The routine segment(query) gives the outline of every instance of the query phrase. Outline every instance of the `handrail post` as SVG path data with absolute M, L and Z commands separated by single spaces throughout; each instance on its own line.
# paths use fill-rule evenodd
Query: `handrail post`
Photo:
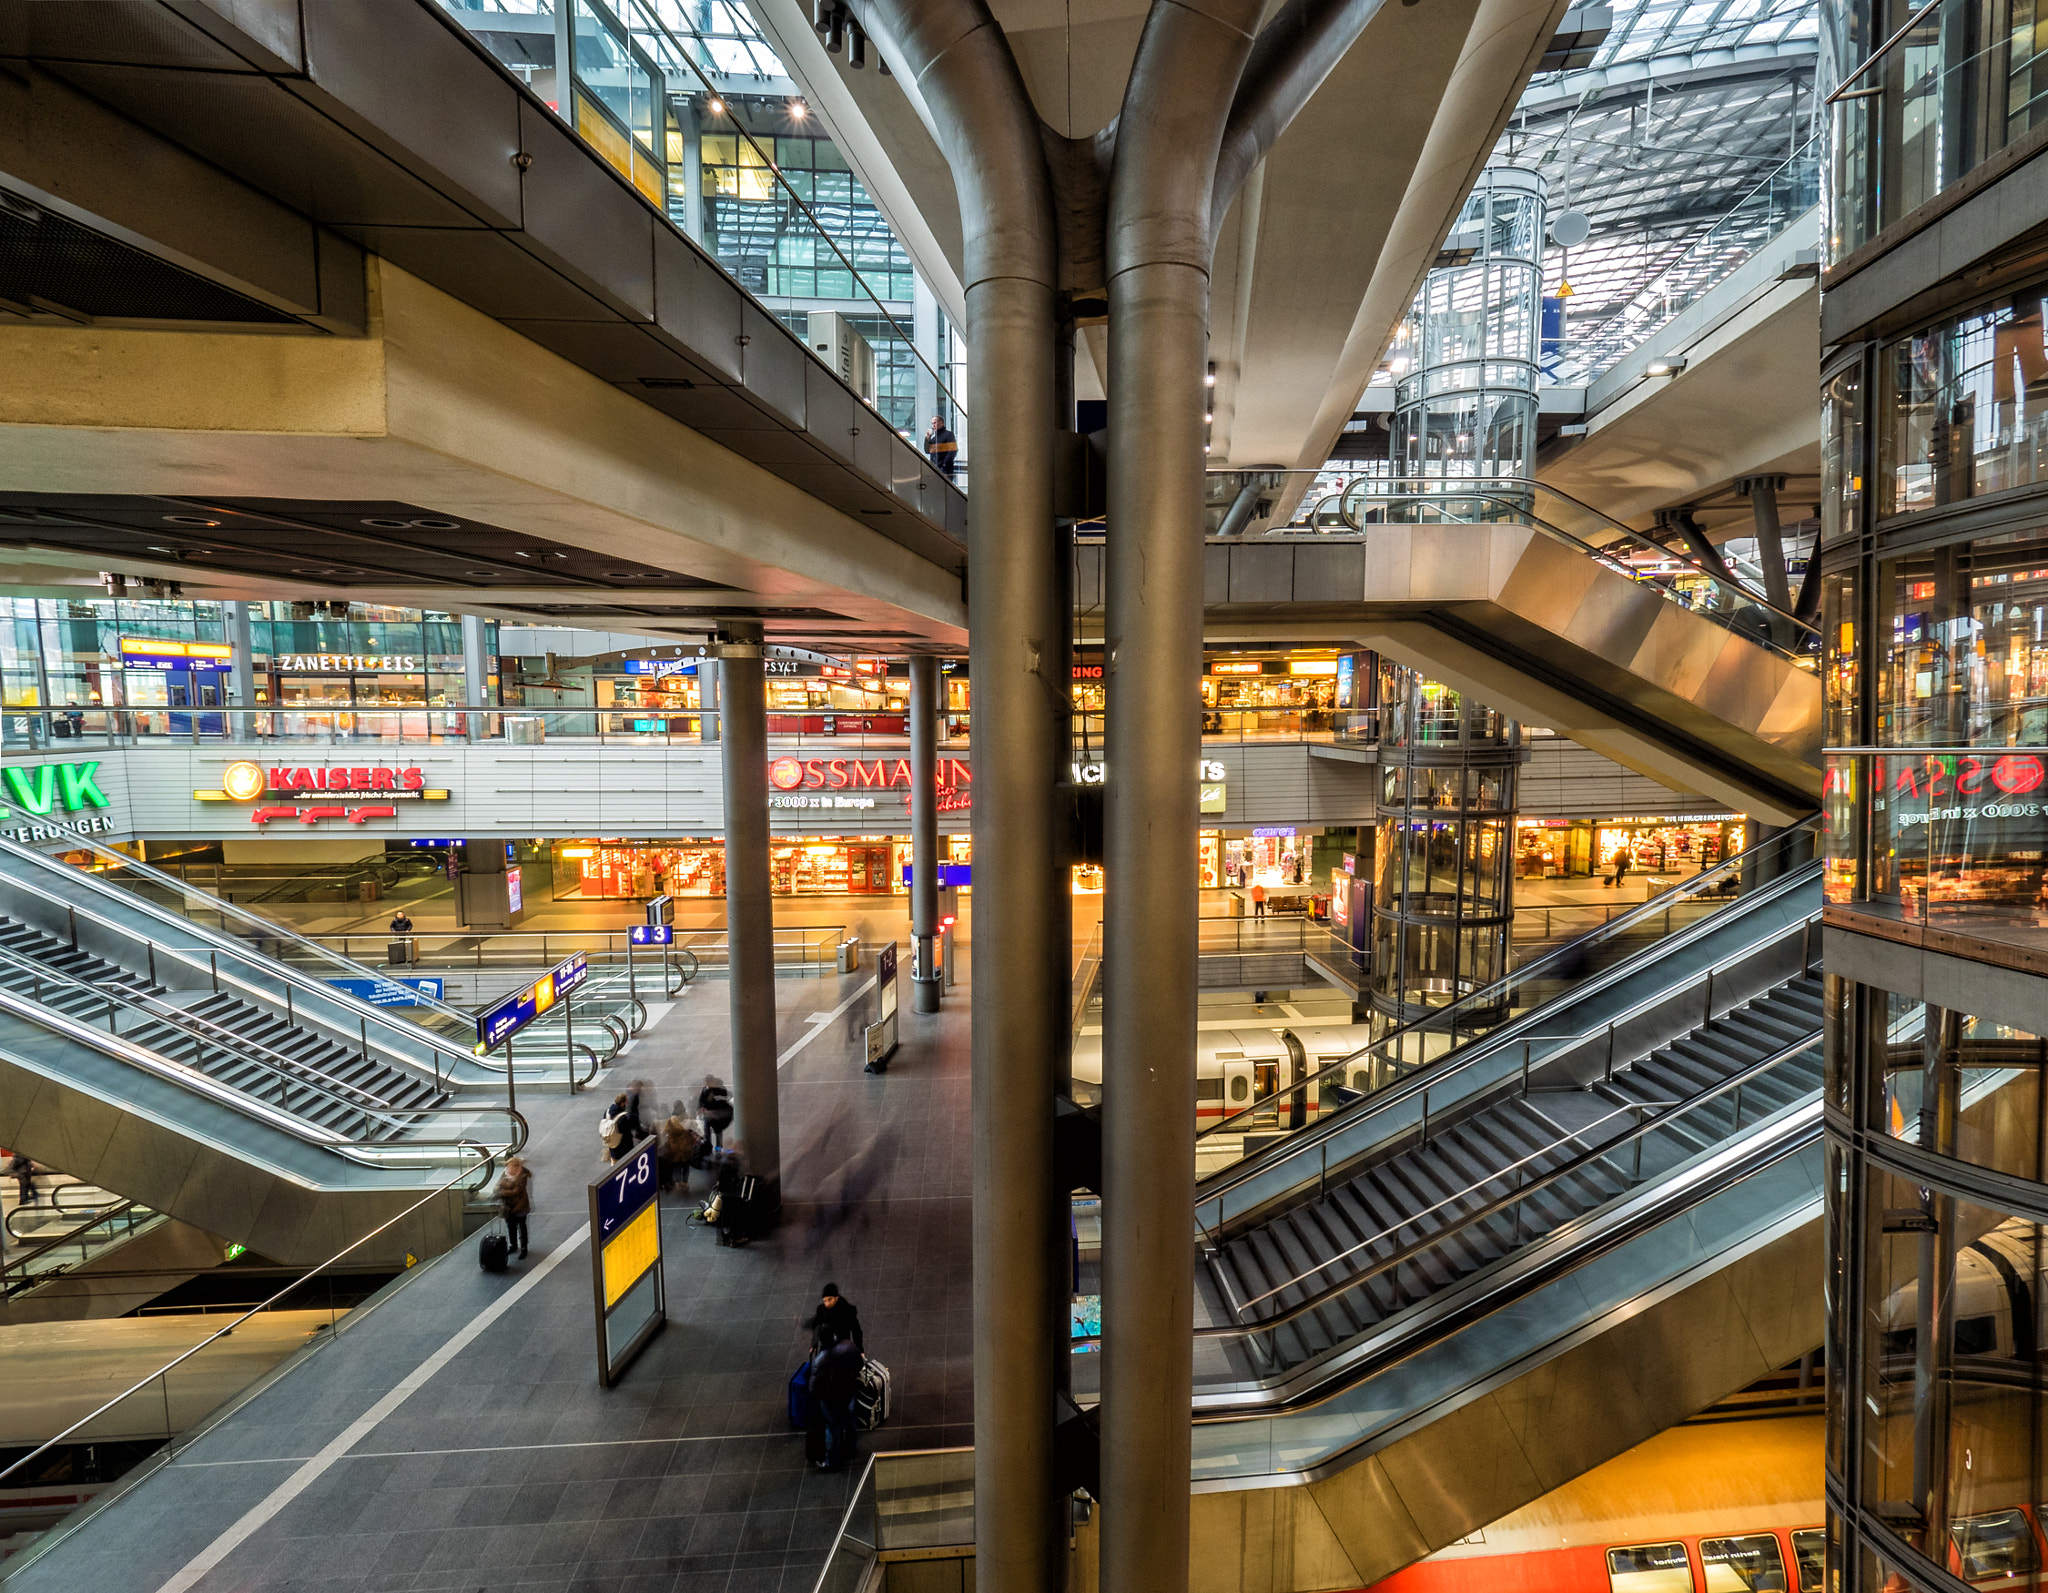
M 211 977 L 212 992 L 218 995 L 219 991 L 217 950 L 209 950 L 209 961 Z
M 1604 1078 L 1604 1082 L 1611 1082 L 1613 1076 L 1615 1057 L 1615 1023 L 1611 1020 L 1607 1029 L 1608 1046 Z

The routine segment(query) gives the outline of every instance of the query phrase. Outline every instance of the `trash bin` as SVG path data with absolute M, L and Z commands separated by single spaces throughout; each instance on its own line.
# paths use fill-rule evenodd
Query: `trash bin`
M 837 970 L 843 974 L 857 971 L 859 964 L 860 943 L 857 937 L 848 937 L 839 943 L 837 949 Z
M 503 720 L 507 743 L 514 745 L 539 745 L 545 743 L 545 720 L 536 716 L 506 716 Z

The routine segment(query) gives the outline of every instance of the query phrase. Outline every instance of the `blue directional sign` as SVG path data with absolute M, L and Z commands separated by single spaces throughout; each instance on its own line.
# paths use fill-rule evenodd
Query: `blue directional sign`
M 444 992 L 444 978 L 414 976 L 380 977 L 329 979 L 329 984 L 380 1007 L 392 1007 L 424 1004 L 418 999 L 423 996 L 435 1001 L 441 1000 Z
M 478 1014 L 476 1019 L 479 1042 L 485 1051 L 495 1048 L 553 1008 L 556 1002 L 584 981 L 589 973 L 587 954 L 578 953 L 559 964 L 532 985 L 518 990 Z
M 673 924 L 629 926 L 629 943 L 634 946 L 645 946 L 654 945 L 665 946 L 673 944 L 674 936 Z

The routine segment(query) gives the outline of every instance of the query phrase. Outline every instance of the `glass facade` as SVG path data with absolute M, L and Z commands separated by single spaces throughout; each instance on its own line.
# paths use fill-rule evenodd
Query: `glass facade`
M 1920 0 L 1838 0 L 1822 8 L 1820 77 L 1823 90 L 1840 85 L 1851 91 L 1826 109 L 1828 185 L 1825 236 L 1830 261 L 1841 260 L 1872 240 L 1877 233 L 1966 182 L 1996 155 L 2038 147 L 2048 122 L 2048 36 L 2033 0 L 1944 0 L 1930 7 Z M 1906 29 L 1872 65 L 1870 57 Z
M 1825 923 L 1892 945 L 1848 964 L 1831 935 L 1826 989 L 1827 1259 L 1824 1290 L 1830 1587 L 1860 1593 L 1963 1587 L 2048 1588 L 2048 1358 L 2048 1094 L 2048 795 L 2048 280 L 1985 298 L 1975 266 L 1944 260 L 1948 297 L 1889 321 L 1878 340 L 1837 348 L 1822 381 Z M 2048 142 L 2032 5 L 1942 0 L 1928 6 L 1847 0 L 1824 9 L 1822 80 L 1854 91 L 1829 109 L 1827 254 L 1838 263 L 1935 200 L 1988 180 L 1990 159 Z M 1880 60 L 1849 84 L 1849 73 L 1897 35 Z

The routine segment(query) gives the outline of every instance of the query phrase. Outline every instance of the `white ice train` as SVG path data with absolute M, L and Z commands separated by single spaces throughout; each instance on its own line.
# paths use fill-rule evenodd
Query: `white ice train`
M 1368 1026 L 1299 1024 L 1272 1027 L 1246 1026 L 1198 1030 L 1195 1062 L 1197 1127 L 1209 1127 L 1246 1108 L 1266 1105 L 1239 1126 L 1254 1133 L 1303 1127 L 1347 1098 L 1338 1091 L 1363 1092 L 1371 1086 L 1372 1060 L 1363 1053 L 1371 1038 Z M 1076 1085 L 1099 1093 L 1102 1076 L 1102 1039 L 1099 1031 L 1076 1037 L 1072 1065 Z M 1354 1057 L 1340 1072 L 1305 1091 L 1291 1089 L 1297 1081 Z

